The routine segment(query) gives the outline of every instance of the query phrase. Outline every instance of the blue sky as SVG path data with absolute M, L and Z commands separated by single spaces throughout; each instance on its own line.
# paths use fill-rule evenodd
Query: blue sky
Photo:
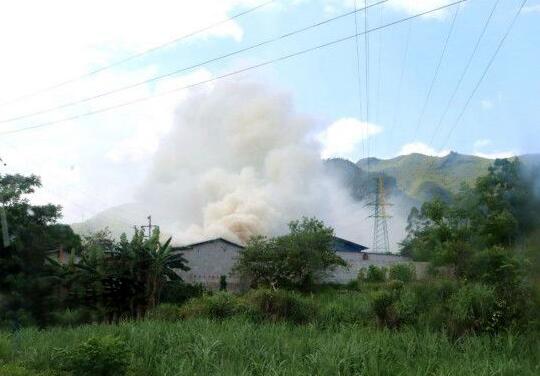
M 325 144 L 325 156 L 341 156 L 355 160 L 368 156 L 387 158 L 414 151 L 442 155 L 449 150 L 489 157 L 540 152 L 540 69 L 540 0 L 529 0 L 493 65 L 447 143 L 446 136 L 522 0 L 500 0 L 484 38 L 452 106 L 438 133 L 432 137 L 445 106 L 495 0 L 470 0 L 462 4 L 422 122 L 418 120 L 456 8 L 394 26 L 369 34 L 369 86 L 370 117 L 366 120 L 365 65 L 364 37 L 358 38 L 362 91 L 360 99 L 364 111 L 360 112 L 355 39 L 230 78 L 261 81 L 290 95 L 298 111 L 311 117 L 315 125 L 313 135 Z M 60 0 L 46 2 L 27 0 L 0 6 L 0 41 L 4 47 L 3 69 L 0 73 L 0 103 L 95 69 L 262 3 L 254 0 L 119 2 L 96 1 L 91 4 Z M 144 180 L 146 165 L 171 125 L 174 109 L 190 93 L 182 92 L 161 99 L 32 131 L 0 136 L 0 154 L 12 171 L 36 172 L 44 178 L 43 200 L 56 201 L 62 197 L 68 219 L 81 219 L 131 196 L 125 192 L 127 175 L 131 183 Z M 61 104 L 211 58 L 349 11 L 355 6 L 353 0 L 276 0 L 273 4 L 181 43 L 103 72 L 86 80 L 18 102 L 0 105 L 0 118 L 4 119 Z M 0 130 L 10 130 L 54 120 L 215 77 L 225 73 L 353 34 L 355 30 L 355 16 L 349 16 L 315 29 L 188 72 L 108 98 L 12 123 L 0 124 Z M 374 27 L 450 2 L 446 0 L 391 0 L 384 4 L 371 8 L 368 14 L 368 26 Z M 357 14 L 358 27 L 363 31 L 364 13 Z M 409 49 L 404 61 L 405 45 L 410 27 Z

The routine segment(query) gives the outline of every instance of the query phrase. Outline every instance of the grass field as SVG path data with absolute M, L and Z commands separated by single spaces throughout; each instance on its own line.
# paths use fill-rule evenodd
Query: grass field
M 300 326 L 285 324 L 257 324 L 239 318 L 220 321 L 198 319 L 175 322 L 148 321 L 122 324 L 116 326 L 92 325 L 71 329 L 52 329 L 41 331 L 28 328 L 9 338 L 11 349 L 6 348 L 8 339 L 4 336 L 1 350 L 4 361 L 19 362 L 29 369 L 42 371 L 55 368 L 54 360 L 51 356 L 52 349 L 71 347 L 92 336 L 112 334 L 124 339 L 131 350 L 130 373 L 134 375 L 429 375 L 536 375 L 540 373 L 538 341 L 532 336 L 515 336 L 508 333 L 497 336 L 469 336 L 453 341 L 443 334 L 406 328 L 399 331 L 346 325 L 329 329 L 322 329 L 312 325 Z
M 379 326 L 371 310 L 367 294 L 357 291 L 331 290 L 301 298 L 316 305 L 317 313 L 308 324 L 296 324 L 285 321 L 258 321 L 243 314 L 234 314 L 222 320 L 199 317 L 181 320 L 176 314 L 178 309 L 173 306 L 162 311 L 162 320 L 127 321 L 117 325 L 85 325 L 72 328 L 61 327 L 42 330 L 27 328 L 14 333 L 0 333 L 0 369 L 0 376 L 25 376 L 34 375 L 49 376 L 72 375 L 60 372 L 56 356 L 58 349 L 71 349 L 93 337 L 115 336 L 127 345 L 128 375 L 312 375 L 540 375 L 540 343 L 537 332 L 532 331 L 519 335 L 507 330 L 495 335 L 484 334 L 455 337 L 419 324 L 392 330 Z

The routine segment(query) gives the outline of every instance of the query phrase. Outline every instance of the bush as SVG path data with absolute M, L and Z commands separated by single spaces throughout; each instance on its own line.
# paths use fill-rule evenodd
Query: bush
M 173 322 L 181 319 L 180 310 L 178 306 L 171 304 L 163 303 L 154 308 L 150 310 L 146 314 L 146 319 L 152 320 Z
M 93 337 L 73 348 L 65 349 L 57 349 L 54 357 L 61 370 L 67 371 L 79 376 L 118 376 L 126 374 L 130 361 L 130 355 L 126 343 L 117 337 L 109 336 Z
M 316 310 L 314 304 L 301 296 L 297 293 L 284 290 L 270 290 L 263 289 L 253 291 L 246 295 L 244 299 L 247 305 L 246 313 L 250 314 L 253 318 L 274 321 L 288 321 L 299 324 L 311 321 L 315 315 Z
M 12 345 L 10 337 L 7 335 L 0 333 L 0 361 L 10 360 L 12 353 Z
M 322 327 L 330 327 L 353 324 L 366 325 L 373 323 L 374 317 L 371 310 L 370 302 L 366 295 L 359 295 L 348 294 L 340 299 L 335 299 L 332 301 L 325 304 L 321 304 L 319 308 L 319 312 L 317 316 L 317 324 Z
M 414 324 L 418 322 L 419 307 L 417 295 L 412 290 L 408 289 L 404 289 L 399 295 L 395 305 L 396 318 L 400 325 L 405 324 Z
M 223 319 L 233 315 L 239 311 L 239 306 L 237 298 L 233 295 L 226 292 L 219 292 L 212 295 L 204 295 L 201 297 L 193 299 L 180 308 L 180 316 L 183 318 L 204 317 L 216 319 Z
M 2 364 L 0 367 L 0 376 L 56 376 L 61 374 L 52 370 L 40 371 L 30 370 L 20 365 L 16 364 Z
M 367 271 L 364 278 L 362 272 L 360 275 L 362 279 L 363 276 L 363 279 L 367 282 L 384 282 L 386 279 L 386 268 L 382 267 L 378 267 L 374 265 L 370 265 L 367 270 Z
M 449 308 L 450 312 L 449 323 L 450 334 L 455 335 L 461 335 L 473 332 L 479 332 L 492 331 L 497 325 L 497 304 L 495 292 L 493 288 L 480 284 L 468 284 L 461 287 L 449 300 Z
M 162 290 L 160 297 L 160 302 L 163 303 L 177 304 L 178 305 L 182 304 L 193 298 L 200 297 L 204 294 L 205 290 L 201 284 L 188 284 L 182 281 L 169 281 Z
M 401 263 L 399 264 L 395 264 L 390 267 L 389 272 L 389 278 L 393 280 L 398 280 L 405 283 L 413 281 L 416 277 L 416 271 L 414 265 Z
M 92 321 L 92 314 L 89 310 L 83 309 L 71 309 L 67 309 L 59 312 L 55 312 L 52 314 L 53 320 L 57 325 L 63 326 L 67 326 L 71 327 L 80 325 L 88 323 Z
M 398 325 L 397 316 L 394 305 L 393 304 L 396 299 L 396 295 L 389 291 L 381 290 L 383 291 L 378 291 L 373 294 L 371 305 L 372 306 L 372 310 L 376 317 L 379 324 L 385 326 L 391 327 L 395 327 Z

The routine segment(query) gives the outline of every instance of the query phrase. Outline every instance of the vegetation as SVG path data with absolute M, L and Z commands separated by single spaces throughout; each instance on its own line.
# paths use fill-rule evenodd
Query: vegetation
M 274 238 L 254 237 L 240 254 L 236 271 L 251 281 L 252 289 L 242 294 L 227 293 L 227 278 L 220 277 L 220 291 L 210 292 L 200 286 L 184 284 L 174 269 L 189 270 L 184 257 L 171 251 L 170 238 L 163 243 L 157 230 L 148 239 L 138 230 L 129 241 L 125 234 L 117 242 L 105 230 L 80 239 L 67 226 L 59 225 L 60 207 L 31 205 L 27 198 L 39 184 L 39 178 L 16 175 L 0 176 L 0 192 L 10 234 L 0 256 L 0 375 L 199 375 L 278 374 L 282 375 L 479 374 L 539 374 L 540 319 L 537 314 L 540 304 L 538 200 L 517 159 L 496 161 L 472 188 L 464 186 L 456 196 L 429 201 L 409 216 L 408 236 L 403 243 L 403 253 L 415 259 L 432 262 L 434 272 L 429 280 L 416 280 L 414 266 L 398 263 L 387 268 L 372 266 L 360 272 L 357 280 L 345 286 L 320 284 L 328 270 L 346 263 L 330 248 L 334 231 L 313 217 L 291 222 L 288 234 Z M 69 261 L 55 260 L 48 252 L 62 247 L 70 252 Z M 436 273 L 442 267 L 454 271 L 449 278 Z
M 452 326 L 474 324 L 477 320 L 474 316 L 484 317 L 482 310 L 464 309 L 475 302 L 469 296 L 486 292 L 460 292 L 460 285 L 437 283 L 431 288 L 414 283 L 403 286 L 399 299 L 391 301 L 400 320 L 414 319 L 413 312 L 420 316 L 414 324 L 401 322 L 398 330 L 378 327 L 370 298 L 365 292 L 338 290 L 329 290 L 314 295 L 298 297 L 316 309 L 307 321 L 296 325 L 293 320 L 277 318 L 277 312 L 286 312 L 280 308 L 270 308 L 268 317 L 250 316 L 240 312 L 224 318 L 213 319 L 203 315 L 188 319 L 165 320 L 151 319 L 121 323 L 117 325 L 89 325 L 71 329 L 53 328 L 43 331 L 23 329 L 15 335 L 2 335 L 7 351 L 1 352 L 0 361 L 8 369 L 25 369 L 24 375 L 35 375 L 38 371 L 50 375 L 79 375 L 90 367 L 85 359 L 90 354 L 99 354 L 92 366 L 110 365 L 113 360 L 119 362 L 117 375 L 121 375 L 127 362 L 127 375 L 232 375 L 245 374 L 316 375 L 339 374 L 343 375 L 418 374 L 450 374 L 454 375 L 501 374 L 536 375 L 540 360 L 538 336 L 531 332 L 519 335 L 512 331 L 493 332 L 483 331 L 457 338 L 435 329 L 437 321 L 444 328 L 446 318 L 437 318 L 436 299 L 447 299 L 448 308 L 460 300 L 461 307 L 451 311 L 457 321 Z M 265 290 L 253 302 L 263 309 L 266 304 L 258 305 L 276 292 Z M 244 298 L 230 295 L 236 306 L 242 306 Z M 380 291 L 391 291 L 386 284 L 379 284 Z M 115 353 L 115 357 L 108 357 L 104 351 Z M 431 320 L 432 327 L 423 324 Z
M 331 269 L 336 266 L 346 266 L 345 261 L 338 256 L 332 248 L 333 234 L 333 229 L 325 226 L 324 223 L 314 218 L 303 218 L 302 220 L 289 223 L 289 234 L 273 238 L 259 236 L 252 238 L 240 253 L 236 269 L 238 273 L 251 281 L 252 286 L 263 286 L 275 288 L 298 288 L 304 290 L 310 290 Z

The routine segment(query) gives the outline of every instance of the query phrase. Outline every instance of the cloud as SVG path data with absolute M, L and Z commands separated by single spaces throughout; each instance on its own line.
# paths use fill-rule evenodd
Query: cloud
M 474 146 L 474 150 L 479 149 L 483 147 L 487 146 L 491 144 L 491 140 L 489 139 L 482 139 L 475 141 Z
M 525 13 L 540 13 L 540 4 L 537 4 L 533 5 L 525 6 L 522 11 Z
M 480 101 L 480 102 L 482 109 L 487 110 L 489 110 L 493 108 L 494 106 L 493 102 L 489 100 L 485 99 L 483 100 Z
M 431 10 L 448 4 L 452 2 L 448 0 L 392 0 L 387 3 L 386 2 L 387 6 L 395 10 L 404 12 L 408 14 L 412 15 Z M 431 13 L 424 16 L 426 18 L 434 18 L 439 19 L 443 18 L 447 15 L 448 9 L 445 9 L 440 11 Z
M 0 72 L 0 103 L 83 74 L 148 48 L 225 19 L 229 16 L 259 4 L 260 0 L 216 0 L 184 1 L 158 0 L 151 2 L 121 0 L 115 1 L 97 0 L 90 3 L 65 0 L 37 1 L 0 2 L 0 43 L 2 47 L 2 68 Z M 44 185 L 35 196 L 36 201 L 62 203 L 66 222 L 78 221 L 107 207 L 131 201 L 135 182 L 142 179 L 149 162 L 145 159 L 157 149 L 160 137 L 172 125 L 175 106 L 183 101 L 188 90 L 113 111 L 69 121 L 32 131 L 4 136 L 0 139 L 0 152 L 8 164 L 5 173 L 39 174 Z M 0 120 L 38 111 L 142 81 L 163 72 L 164 67 L 180 58 L 173 48 L 152 55 L 152 60 L 140 59 L 104 71 L 87 79 L 17 102 L 0 105 Z M 157 82 L 81 104 L 1 126 L 3 131 L 56 120 L 118 104 L 212 77 L 210 71 L 198 70 L 185 75 Z M 240 41 L 245 35 L 239 21 L 232 20 L 183 42 L 187 44 L 201 43 L 212 38 Z M 192 56 L 185 56 L 175 64 L 186 65 Z M 270 5 L 255 12 L 270 12 Z
M 143 1 L 117 0 L 113 1 L 97 0 L 90 2 L 78 2 L 67 0 L 36 1 L 30 0 L 21 0 L 13 2 L 1 2 L 0 7 L 0 44 L 2 48 L 2 69 L 0 73 L 0 101 L 7 100 L 78 75 L 134 53 L 179 37 L 225 19 L 237 8 L 256 5 L 257 0 L 223 0 L 173 1 L 169 0 Z M 210 38 L 231 38 L 238 41 L 243 38 L 244 31 L 238 22 L 231 20 L 185 41 L 190 42 Z
M 323 131 L 318 134 L 317 138 L 323 146 L 321 153 L 322 158 L 340 157 L 354 160 L 358 159 L 360 143 L 368 138 L 381 132 L 383 127 L 370 123 L 366 123 L 354 118 L 343 118 L 336 121 Z
M 445 150 L 438 151 L 431 147 L 421 142 L 417 141 L 418 142 L 409 143 L 402 146 L 398 154 L 399 155 L 406 155 L 416 153 L 432 156 L 436 156 L 441 157 L 446 156 L 451 151 Z
M 474 155 L 482 158 L 491 159 L 501 159 L 508 158 L 518 155 L 514 152 L 510 151 L 503 151 L 499 152 L 486 153 L 480 152 L 475 152 Z
M 483 158 L 490 159 L 499 159 L 512 157 L 517 155 L 517 153 L 513 151 L 507 151 L 485 152 L 480 150 L 492 144 L 492 141 L 488 139 L 481 139 L 476 141 L 473 145 L 473 155 Z
M 381 5 L 397 12 L 404 13 L 408 15 L 413 15 L 441 7 L 452 2 L 451 0 L 391 0 Z M 334 14 L 338 12 L 340 8 L 354 8 L 355 4 L 355 0 L 323 0 L 323 8 L 326 13 Z M 448 13 L 448 9 L 444 9 L 439 11 L 427 14 L 421 17 L 425 19 L 445 19 Z M 356 7 L 360 8 L 364 7 L 364 1 L 360 0 L 356 0 Z M 368 2 L 369 5 L 372 2 Z

